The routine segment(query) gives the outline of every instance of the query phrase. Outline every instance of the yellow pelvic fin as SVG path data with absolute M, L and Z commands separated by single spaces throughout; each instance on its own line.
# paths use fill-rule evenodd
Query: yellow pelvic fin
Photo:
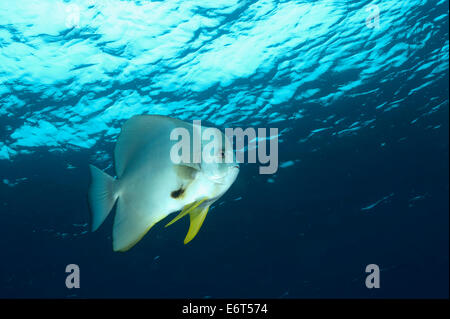
M 205 201 L 206 201 L 206 197 L 205 199 L 200 200 L 184 206 L 183 210 L 171 221 L 164 227 L 167 227 L 171 225 L 175 222 L 177 221 L 188 214 L 194 209 L 198 207 L 200 205 Z
M 184 244 L 186 244 L 192 240 L 197 234 L 202 225 L 207 214 L 209 209 L 209 205 L 205 207 L 198 207 L 191 209 L 189 213 L 190 215 L 190 226 L 188 232 L 184 241 Z

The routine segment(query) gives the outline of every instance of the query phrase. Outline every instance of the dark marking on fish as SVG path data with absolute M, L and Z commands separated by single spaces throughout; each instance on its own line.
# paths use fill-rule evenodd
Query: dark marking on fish
M 180 189 L 171 192 L 171 197 L 176 199 L 182 197 L 183 193 L 184 195 L 185 189 L 183 189 L 183 187 L 178 188 Z

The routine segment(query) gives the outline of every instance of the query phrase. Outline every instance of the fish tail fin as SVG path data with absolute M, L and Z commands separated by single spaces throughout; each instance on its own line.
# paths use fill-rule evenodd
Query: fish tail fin
M 91 182 L 88 193 L 89 203 L 91 209 L 92 215 L 92 231 L 96 231 L 104 221 L 113 207 L 116 200 L 118 196 L 115 191 L 114 188 L 116 182 L 114 178 L 105 173 L 93 165 L 89 165 L 91 174 Z

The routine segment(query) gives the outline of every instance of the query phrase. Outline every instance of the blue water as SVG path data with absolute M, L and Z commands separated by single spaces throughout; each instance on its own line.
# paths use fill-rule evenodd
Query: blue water
M 194 297 L 198 298 L 235 297 L 306 298 L 362 297 L 387 298 L 448 297 L 449 293 L 449 134 L 449 47 L 448 0 L 376 1 L 249 1 L 227 0 L 146 1 L 92 0 L 88 1 L 26 0 L 0 0 L 0 297 Z M 210 211 L 199 234 L 189 245 L 182 245 L 190 221 L 185 219 L 166 229 L 159 223 L 128 253 L 112 252 L 112 216 L 95 234 L 89 231 L 90 216 L 87 200 L 90 162 L 114 175 L 112 153 L 122 123 L 135 114 L 160 114 L 219 127 L 275 127 L 279 129 L 279 170 L 273 175 L 259 175 L 257 164 L 242 164 L 237 181 Z M 376 263 L 381 268 L 379 289 L 365 288 L 365 266 Z M 80 266 L 80 289 L 66 289 L 65 266 L 73 263 Z M 379 7 L 379 20 L 369 18 L 371 4 Z

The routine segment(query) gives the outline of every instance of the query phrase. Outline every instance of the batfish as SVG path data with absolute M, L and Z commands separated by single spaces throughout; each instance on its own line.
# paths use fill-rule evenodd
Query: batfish
M 201 136 L 206 128 L 195 124 L 164 116 L 154 115 L 139 115 L 131 118 L 124 123 L 114 149 L 114 159 L 116 179 L 90 164 L 91 180 L 88 193 L 89 203 L 92 214 L 92 231 L 95 231 L 102 225 L 117 201 L 113 230 L 113 250 L 124 252 L 132 247 L 157 223 L 172 213 L 181 211 L 166 227 L 188 214 L 190 218 L 190 226 L 184 241 L 185 245 L 194 238 L 201 227 L 211 205 L 227 191 L 236 179 L 239 171 L 239 166 L 234 159 L 232 147 L 225 147 L 230 141 L 220 130 L 216 129 L 222 140 L 223 147 L 213 147 L 209 153 L 213 160 L 205 161 L 203 157 L 198 163 L 193 160 L 196 150 L 191 150 L 189 161 L 177 163 L 171 155 L 177 143 L 171 137 L 171 132 L 181 128 L 191 136 Z M 205 143 L 202 138 L 201 143 L 202 149 Z M 232 160 L 225 161 L 230 155 Z M 192 139 L 191 144 L 196 142 Z

